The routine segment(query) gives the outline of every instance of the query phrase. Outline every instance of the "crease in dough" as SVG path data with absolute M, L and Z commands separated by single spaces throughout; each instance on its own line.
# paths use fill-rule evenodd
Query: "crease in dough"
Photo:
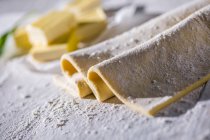
M 102 91 L 96 91 L 100 89 L 88 82 L 87 76 L 87 72 L 90 67 L 118 55 L 131 49 L 139 45 L 152 38 L 158 34 L 171 27 L 187 17 L 194 12 L 207 5 L 210 4 L 210 0 L 196 0 L 175 9 L 158 17 L 151 20 L 125 33 L 114 38 L 98 44 L 92 47 L 87 48 L 83 49 L 67 54 L 63 55 L 61 59 L 61 68 L 64 75 L 68 75 L 70 78 L 74 73 L 79 73 L 85 78 L 80 80 L 85 81 L 87 85 L 85 91 L 89 91 L 82 95 L 88 95 L 92 93 L 90 87 L 93 91 L 98 101 L 103 101 L 115 95 L 105 86 L 103 86 L 104 88 L 100 88 Z M 103 91 L 107 94 L 102 94 L 102 97 L 98 96 L 97 92 L 101 92 Z
M 75 65 L 75 66 L 70 65 L 72 64 L 68 62 L 71 61 L 70 58 L 65 58 L 65 54 L 64 56 L 62 56 L 63 61 L 61 61 L 61 65 L 64 75 L 65 78 L 70 86 L 71 87 L 74 89 L 75 89 L 73 93 L 72 91 L 72 94 L 78 97 L 81 97 L 82 98 L 86 96 L 91 94 L 92 92 L 88 85 L 87 86 L 87 82 L 83 79 L 85 79 L 82 74 L 78 72 L 78 71 L 74 68 L 78 66 Z M 64 70 L 65 68 L 65 72 Z
M 176 25 L 137 47 L 132 49 L 127 52 L 102 62 L 90 68 L 88 72 L 88 77 L 90 84 L 99 90 L 95 94 L 103 99 L 106 94 L 100 88 L 106 85 L 110 92 L 117 96 L 121 101 L 137 111 L 145 114 L 149 116 L 154 115 L 162 109 L 198 88 L 208 81 L 210 77 L 210 4 L 202 9 L 196 12 Z

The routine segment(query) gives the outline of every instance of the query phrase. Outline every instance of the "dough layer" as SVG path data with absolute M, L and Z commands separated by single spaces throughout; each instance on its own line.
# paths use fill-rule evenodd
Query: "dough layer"
M 123 102 L 135 110 L 148 115 L 153 115 L 165 107 L 191 92 L 201 86 L 210 79 L 210 11 L 210 4 L 204 8 L 196 12 L 187 18 L 171 28 L 165 31 L 148 41 L 122 54 L 91 67 L 88 72 L 88 78 L 91 86 L 95 88 L 96 97 L 104 99 L 110 97 L 111 93 L 115 95 Z M 106 86 L 107 91 L 103 91 Z
M 89 85 L 92 91 L 86 86 L 87 89 L 83 89 L 86 91 L 83 95 L 84 96 L 91 94 L 93 90 L 93 92 L 99 101 L 103 101 L 113 96 L 113 93 L 108 90 L 106 86 L 102 86 L 105 87 L 100 89 L 107 93 L 100 96 L 99 97 L 97 93 L 99 89 L 89 83 L 87 79 L 87 72 L 91 66 L 93 66 L 106 60 L 121 54 L 139 45 L 152 38 L 158 34 L 173 26 L 179 22 L 187 17 L 194 12 L 207 5 L 210 3 L 210 0 L 198 0 L 182 6 L 169 12 L 151 20 L 140 26 L 135 28 L 130 31 L 123 34 L 107 41 L 100 43 L 92 47 L 80 50 L 64 55 L 61 60 L 61 67 L 65 75 L 67 74 L 70 78 L 74 73 L 80 73 L 83 77 L 82 81 L 85 81 L 87 85 Z

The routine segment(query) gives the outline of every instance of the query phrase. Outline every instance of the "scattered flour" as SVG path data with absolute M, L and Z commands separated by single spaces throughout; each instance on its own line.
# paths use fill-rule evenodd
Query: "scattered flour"
M 6 79 L 1 81 L 0 92 L 0 140 L 9 139 L 85 139 L 157 139 L 198 139 L 203 138 L 208 139 L 210 134 L 210 127 L 209 115 L 210 101 L 207 97 L 203 99 L 196 104 L 186 98 L 178 105 L 171 107 L 173 112 L 167 111 L 154 118 L 149 118 L 134 112 L 124 105 L 119 103 L 116 104 L 112 102 L 100 103 L 93 98 L 81 99 L 72 97 L 69 94 L 53 85 L 53 74 L 45 74 L 28 69 L 23 57 L 12 61 L 8 62 L 6 66 L 0 69 L 6 72 L 2 75 L 0 75 L 0 79 Z M 185 110 L 178 111 L 184 107 Z M 8 77 L 4 75 L 5 73 Z

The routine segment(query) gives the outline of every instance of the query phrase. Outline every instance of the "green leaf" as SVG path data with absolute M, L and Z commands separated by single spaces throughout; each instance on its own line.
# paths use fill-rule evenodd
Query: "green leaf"
M 0 37 L 0 57 L 3 53 L 4 47 L 7 39 L 9 35 L 11 32 L 10 31 L 5 33 L 1 36 Z
M 11 30 L 6 32 L 2 35 L 0 37 L 0 57 L 3 53 L 4 49 L 7 39 L 9 36 L 11 34 L 16 30 L 17 26 L 14 26 Z
M 32 12 L 28 12 L 30 13 L 27 13 L 20 18 L 10 30 L 6 32 L 2 35 L 0 37 L 0 56 L 3 54 L 4 48 L 7 40 L 10 35 L 14 32 L 15 32 L 16 28 L 20 25 L 20 23 L 28 17 Z

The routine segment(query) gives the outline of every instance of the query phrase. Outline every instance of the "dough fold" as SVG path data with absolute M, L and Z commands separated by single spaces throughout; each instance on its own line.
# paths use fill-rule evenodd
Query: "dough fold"
M 206 83 L 210 78 L 210 4 L 177 24 L 171 28 L 165 31 L 144 43 L 130 50 L 110 59 L 104 61 L 91 67 L 88 72 L 88 79 L 93 90 L 96 97 L 104 99 L 109 97 L 112 94 L 116 95 L 121 101 L 135 110 L 148 115 L 154 115 L 162 109 Z M 104 90 L 106 87 L 107 91 Z
M 173 26 L 193 13 L 203 7 L 209 4 L 210 0 L 196 0 L 173 10 L 169 12 L 151 20 L 135 28 L 130 31 L 116 37 L 107 41 L 100 43 L 92 47 L 80 50 L 64 55 L 61 59 L 61 68 L 65 76 L 71 77 L 78 72 L 81 76 L 81 81 L 87 85 L 81 89 L 83 90 L 76 90 L 80 92 L 80 91 L 86 90 L 82 93 L 74 93 L 78 95 L 78 96 L 83 97 L 89 95 L 93 91 L 98 101 L 103 101 L 115 95 L 105 86 L 99 88 L 107 94 L 102 94 L 98 96 L 99 89 L 92 85 L 87 78 L 87 72 L 91 66 L 93 66 L 106 60 L 126 52 L 131 49 L 136 47 L 160 33 Z M 79 84 L 73 84 L 74 80 L 73 79 L 71 83 L 75 86 Z M 74 87 L 77 88 L 79 87 Z

